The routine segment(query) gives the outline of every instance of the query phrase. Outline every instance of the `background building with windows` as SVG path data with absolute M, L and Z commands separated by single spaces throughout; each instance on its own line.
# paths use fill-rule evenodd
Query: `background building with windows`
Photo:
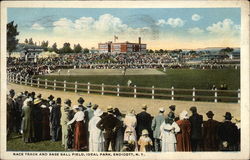
M 114 43 L 111 41 L 104 43 L 99 43 L 98 45 L 98 49 L 100 53 L 119 53 L 136 52 L 142 52 L 142 53 L 146 52 L 146 44 L 142 44 L 141 41 L 141 37 L 138 38 L 138 43 L 132 43 L 127 41 L 125 42 Z

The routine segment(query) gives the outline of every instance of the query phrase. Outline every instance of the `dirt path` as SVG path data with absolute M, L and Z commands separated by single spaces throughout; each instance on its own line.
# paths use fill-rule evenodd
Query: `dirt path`
M 207 118 L 205 114 L 207 111 L 211 110 L 215 113 L 214 119 L 221 121 L 224 117 L 223 116 L 227 111 L 231 112 L 234 117 L 239 119 L 240 115 L 240 104 L 234 103 L 215 103 L 203 102 L 181 101 L 162 100 L 142 98 L 123 97 L 111 96 L 92 94 L 67 92 L 50 90 L 41 88 L 32 87 L 28 86 L 9 83 L 8 85 L 8 89 L 15 89 L 16 93 L 25 91 L 26 90 L 30 92 L 33 91 L 37 93 L 42 93 L 43 98 L 47 98 L 51 93 L 55 97 L 61 97 L 63 101 L 67 98 L 72 99 L 72 105 L 77 104 L 77 100 L 81 95 L 85 100 L 85 104 L 92 102 L 92 104 L 99 104 L 100 108 L 105 110 L 106 107 L 110 105 L 119 108 L 122 113 L 125 113 L 133 108 L 135 109 L 136 113 L 140 112 L 142 104 L 147 104 L 149 108 L 148 107 L 148 112 L 155 116 L 158 112 L 158 107 L 164 107 L 168 111 L 168 106 L 173 104 L 177 106 L 176 113 L 178 114 L 185 109 L 188 111 L 191 106 L 196 106 L 199 113 L 203 114 L 204 119 Z

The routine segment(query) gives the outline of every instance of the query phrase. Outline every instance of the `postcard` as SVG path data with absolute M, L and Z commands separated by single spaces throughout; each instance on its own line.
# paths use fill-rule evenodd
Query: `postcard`
M 249 81 L 249 2 L 242 0 L 220 1 L 35 1 L 1 1 L 1 133 L 1 159 L 138 159 L 249 159 Z

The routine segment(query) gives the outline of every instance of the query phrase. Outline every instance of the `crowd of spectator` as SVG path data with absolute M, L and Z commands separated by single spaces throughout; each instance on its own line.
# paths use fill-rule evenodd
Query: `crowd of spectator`
M 189 116 L 187 111 L 183 110 L 179 115 L 175 112 L 176 106 L 172 105 L 167 108 L 163 107 L 159 107 L 159 115 L 153 116 L 147 112 L 148 105 L 142 105 L 141 112 L 136 114 L 135 110 L 131 110 L 126 113 L 121 113 L 118 108 L 114 108 L 111 106 L 106 107 L 105 111 L 101 110 L 97 104 L 88 103 L 80 96 L 77 102 L 77 105 L 73 105 L 70 99 L 63 100 L 59 97 L 56 98 L 52 95 L 45 98 L 39 93 L 25 91 L 17 94 L 12 88 L 7 96 L 7 138 L 11 140 L 11 134 L 15 132 L 21 135 L 24 143 L 34 143 L 47 140 L 56 141 L 60 141 L 66 150 L 98 152 L 105 151 L 135 151 L 148 152 L 152 151 L 156 152 L 209 151 L 240 151 L 240 122 L 238 119 L 236 124 L 232 122 L 233 117 L 229 111 L 225 113 L 223 122 L 219 122 L 213 119 L 214 114 L 211 110 L 206 113 L 208 120 L 204 121 L 202 115 L 197 112 L 197 107 L 193 106 L 190 109 L 193 115 Z
M 8 57 L 7 62 L 7 70 L 10 72 L 15 73 L 23 77 L 35 75 L 41 75 L 46 74 L 57 71 L 61 69 L 71 69 L 75 68 L 92 69 L 118 69 L 129 68 L 136 69 L 153 68 L 162 69 L 166 72 L 166 69 L 176 69 L 180 68 L 191 69 L 222 69 L 226 67 L 238 67 L 234 65 L 229 65 L 209 64 L 201 64 L 203 63 L 193 64 L 183 63 L 177 60 L 172 58 L 168 54 L 158 53 L 151 54 L 147 53 L 114 53 L 116 54 L 104 53 L 96 54 L 78 54 L 60 55 L 59 57 L 55 57 L 39 58 L 28 60 L 24 58 L 20 58 Z

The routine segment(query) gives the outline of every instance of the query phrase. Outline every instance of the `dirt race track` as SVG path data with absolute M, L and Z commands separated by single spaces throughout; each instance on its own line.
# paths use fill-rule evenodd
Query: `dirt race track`
M 124 73 L 123 69 L 68 69 L 61 69 L 60 72 L 58 70 L 48 75 L 123 75 Z M 127 69 L 125 74 L 128 75 L 160 75 L 164 74 L 163 72 L 159 71 L 156 69 L 150 69 L 146 68 L 148 69 Z
M 201 102 L 183 101 L 161 100 L 145 98 L 121 97 L 92 94 L 82 93 L 67 92 L 50 90 L 46 89 L 33 87 L 22 85 L 13 84 L 8 83 L 8 89 L 14 89 L 17 93 L 22 92 L 26 90 L 30 92 L 34 91 L 34 92 L 42 94 L 43 98 L 47 99 L 47 98 L 51 93 L 55 97 L 61 97 L 63 101 L 68 98 L 71 99 L 73 105 L 77 104 L 77 100 L 81 95 L 85 100 L 85 104 L 92 102 L 92 104 L 98 104 L 101 109 L 105 110 L 107 106 L 111 105 L 111 106 L 119 108 L 122 113 L 125 113 L 133 108 L 136 112 L 136 113 L 140 112 L 142 104 L 148 104 L 148 112 L 153 115 L 157 115 L 159 107 L 164 107 L 168 114 L 169 110 L 168 106 L 172 105 L 172 104 L 176 105 L 176 113 L 179 114 L 183 109 L 187 110 L 190 114 L 189 108 L 192 106 L 197 106 L 198 112 L 202 114 L 205 121 L 207 118 L 205 113 L 211 109 L 215 115 L 214 119 L 222 121 L 224 117 L 223 116 L 227 111 L 231 112 L 234 118 L 240 119 L 240 104 L 234 103 L 219 103 Z

